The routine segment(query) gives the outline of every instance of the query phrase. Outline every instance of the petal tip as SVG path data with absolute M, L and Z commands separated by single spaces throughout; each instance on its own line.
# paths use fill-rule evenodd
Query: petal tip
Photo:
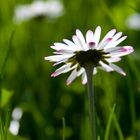
M 124 73 L 123 76 L 126 76 L 126 73 Z
M 101 29 L 101 26 L 98 25 L 96 28 Z
M 76 29 L 76 32 L 81 32 L 80 29 Z
M 83 85 L 86 85 L 88 83 L 86 82 L 82 82 Z
M 66 83 L 68 85 L 72 84 L 71 83 L 71 81 L 67 80 Z
M 122 70 L 120 73 L 121 75 L 126 76 L 126 73 Z
M 121 74 L 124 76 L 126 76 L 126 73 L 124 72 Z
M 106 42 L 110 42 L 112 39 L 113 38 L 108 38 L 107 37 Z
M 127 47 L 123 47 L 122 46 L 121 51 L 124 52 L 132 53 L 134 50 L 132 46 L 125 46 Z
M 55 77 L 58 76 L 56 72 L 55 72 L 51 74 L 51 77 Z
M 44 60 L 48 60 L 48 57 L 44 57 Z

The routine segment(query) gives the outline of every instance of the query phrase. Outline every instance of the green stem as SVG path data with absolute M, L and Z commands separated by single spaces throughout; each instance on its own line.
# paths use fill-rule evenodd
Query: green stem
M 89 106 L 89 115 L 90 119 L 91 131 L 91 135 L 92 139 L 90 140 L 97 140 L 96 131 L 96 123 L 95 108 L 94 98 L 93 83 L 93 77 L 92 79 L 93 75 L 93 67 L 94 69 L 93 65 L 86 65 L 85 68 L 86 73 L 87 77 L 88 94 Z

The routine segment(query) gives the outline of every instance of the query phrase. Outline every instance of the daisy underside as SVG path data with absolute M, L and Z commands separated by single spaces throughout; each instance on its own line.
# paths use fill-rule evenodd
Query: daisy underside
M 133 52 L 133 47 L 131 46 L 118 46 L 119 44 L 127 38 L 127 36 L 122 36 L 122 32 L 118 32 L 117 34 L 115 29 L 110 30 L 104 37 L 100 42 L 99 42 L 101 34 L 101 27 L 99 26 L 95 29 L 95 33 L 90 30 L 88 30 L 85 37 L 83 35 L 80 30 L 76 29 L 76 35 L 73 36 L 71 41 L 67 39 L 63 39 L 63 43 L 54 43 L 54 45 L 50 47 L 55 50 L 54 55 L 52 56 L 45 57 L 45 60 L 50 60 L 48 61 L 55 62 L 54 65 L 64 64 L 54 72 L 51 76 L 54 77 L 67 72 L 72 71 L 70 75 L 67 80 L 67 84 L 70 84 L 76 77 L 81 76 L 82 76 L 82 83 L 85 84 L 87 83 L 87 78 L 85 70 L 85 67 L 89 64 L 93 66 L 93 74 L 97 74 L 97 68 L 101 69 L 107 72 L 115 71 L 125 76 L 126 74 L 121 68 L 114 64 L 115 62 L 119 62 L 121 60 L 121 56 L 127 55 Z

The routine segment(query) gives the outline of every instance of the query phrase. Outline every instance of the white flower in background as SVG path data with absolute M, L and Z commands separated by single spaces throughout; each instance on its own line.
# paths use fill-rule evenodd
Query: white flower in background
M 20 126 L 20 120 L 23 114 L 23 110 L 21 108 L 17 107 L 13 110 L 12 115 L 12 119 L 10 123 L 9 130 L 13 135 L 18 135 L 19 130 Z
M 24 5 L 18 5 L 15 9 L 15 15 L 14 19 L 16 22 L 20 22 L 26 20 L 28 20 L 32 18 L 43 17 L 56 18 L 63 15 L 63 4 L 58 0 L 52 0 L 44 1 L 38 0 L 40 1 L 34 1 L 33 3 Z
M 128 17 L 126 20 L 126 24 L 128 28 L 136 30 L 140 30 L 140 14 L 136 13 L 134 14 L 133 14 L 129 16 Z
M 55 62 L 54 65 L 63 64 L 65 64 L 58 69 L 50 76 L 55 77 L 63 73 L 64 73 L 68 72 L 72 70 L 72 72 L 68 78 L 67 80 L 67 84 L 69 84 L 77 77 L 81 75 L 82 75 L 82 82 L 83 84 L 87 83 L 87 78 L 85 70 L 86 65 L 90 63 L 94 66 L 93 73 L 94 74 L 96 74 L 98 68 L 102 69 L 108 72 L 113 71 L 115 71 L 125 76 L 126 75 L 124 71 L 119 67 L 113 63 L 117 62 L 121 60 L 121 56 L 127 55 L 133 52 L 133 47 L 129 46 L 125 46 L 121 47 L 117 45 L 127 38 L 124 35 L 122 38 L 122 32 L 118 32 L 117 34 L 115 29 L 113 29 L 107 33 L 103 39 L 99 42 L 101 34 L 101 28 L 102 27 L 98 26 L 95 31 L 94 34 L 90 29 L 86 34 L 86 38 L 84 38 L 84 37 L 80 30 L 76 29 L 76 33 L 77 34 L 72 37 L 72 41 L 66 39 L 62 39 L 64 43 L 55 43 L 53 44 L 55 45 L 50 47 L 55 50 L 54 55 L 52 56 L 45 57 L 45 60 L 48 60 L 52 62 Z

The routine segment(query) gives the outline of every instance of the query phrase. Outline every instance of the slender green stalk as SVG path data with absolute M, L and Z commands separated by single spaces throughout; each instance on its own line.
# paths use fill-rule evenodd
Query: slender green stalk
M 91 131 L 91 135 L 92 139 L 90 140 L 97 140 L 96 131 L 96 123 L 95 108 L 94 98 L 93 83 L 93 77 L 92 79 L 93 75 L 93 67 L 94 69 L 93 65 L 89 65 L 91 64 L 87 65 L 86 65 L 85 69 L 87 77 L 88 94 L 89 106 L 89 115 L 90 119 Z
M 113 107 L 111 110 L 107 124 L 105 132 L 104 140 L 109 140 L 109 135 L 111 127 L 112 122 L 115 109 L 115 105 L 116 107 L 115 103 Z
M 7 136 L 8 130 L 10 119 L 10 108 L 8 108 L 6 114 L 5 122 L 4 131 L 4 140 L 7 140 Z
M 124 138 L 120 125 L 118 121 L 115 113 L 113 115 L 113 119 L 116 129 L 117 132 L 119 137 L 119 140 L 124 140 Z

